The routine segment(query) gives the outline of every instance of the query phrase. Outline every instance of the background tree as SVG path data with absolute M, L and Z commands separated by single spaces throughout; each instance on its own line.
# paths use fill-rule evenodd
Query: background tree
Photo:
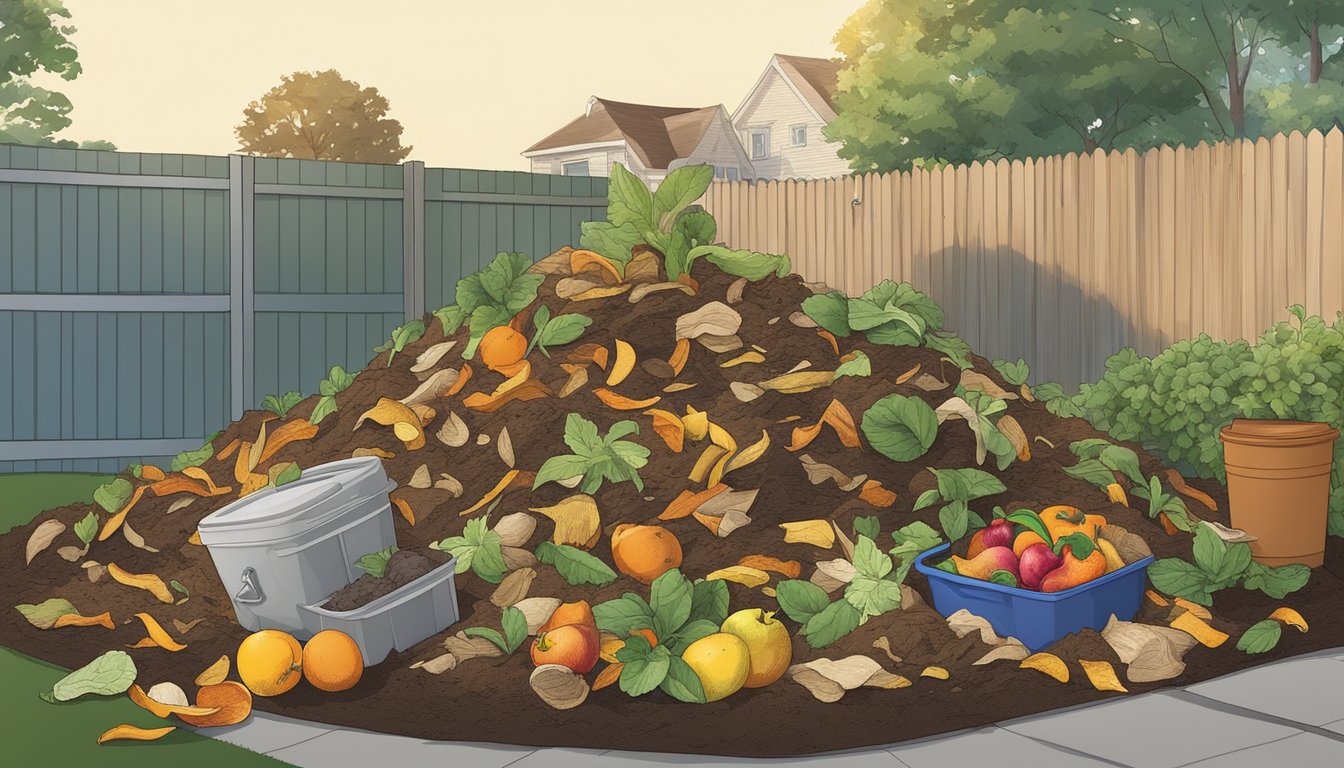
M 0 143 L 75 145 L 68 141 L 57 141 L 53 135 L 70 125 L 72 104 L 65 95 L 33 84 L 30 77 L 37 72 L 45 72 L 69 81 L 78 77 L 81 72 L 76 49 L 70 38 L 76 28 L 64 22 L 71 16 L 60 0 L 3 0 L 0 4 Z
M 1166 118 L 1187 110 L 1199 95 L 1195 82 L 1110 35 L 1111 18 L 1090 12 L 1082 0 L 1053 3 L 1049 8 L 1026 8 L 1007 0 L 955 3 L 938 0 L 872 0 L 848 20 L 835 39 L 846 61 L 837 96 L 838 117 L 827 129 L 827 136 L 845 143 L 840 155 L 850 159 L 855 170 L 891 170 L 928 159 L 956 162 L 1144 145 L 1171 139 L 1178 123 Z
M 390 103 L 376 90 L 345 79 L 335 69 L 318 72 L 297 72 L 281 78 L 281 83 L 244 109 L 244 121 L 234 129 L 243 152 L 268 156 L 391 164 L 401 163 L 413 148 L 401 145 L 402 126 L 399 121 L 386 117 Z

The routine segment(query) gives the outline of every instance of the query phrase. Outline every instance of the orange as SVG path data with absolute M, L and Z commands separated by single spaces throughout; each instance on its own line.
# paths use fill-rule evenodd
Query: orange
M 507 368 L 516 364 L 524 357 L 528 344 L 527 337 L 508 326 L 499 326 L 488 331 L 483 337 L 478 347 L 482 363 L 492 370 L 498 371 L 502 368 Z
M 287 633 L 277 630 L 261 630 L 250 635 L 240 644 L 236 659 L 238 674 L 242 681 L 254 694 L 266 697 L 274 696 L 287 692 L 297 684 L 301 676 L 302 649 L 298 641 Z
M 548 620 L 539 628 L 538 633 L 543 633 L 558 627 L 573 624 L 583 624 L 596 628 L 595 618 L 590 604 L 584 599 L 573 603 L 565 603 L 559 606 Z
M 619 571 L 645 584 L 650 584 L 659 576 L 670 569 L 679 567 L 682 562 L 682 548 L 676 536 L 668 529 L 658 526 L 624 524 L 617 527 L 612 533 L 611 544 L 613 559 Z
M 364 667 L 362 655 L 356 642 L 348 635 L 338 630 L 329 629 L 317 633 L 307 642 L 302 651 L 303 675 L 312 685 L 324 691 L 333 692 L 348 690 L 357 684 L 361 678 Z
M 248 718 L 252 708 L 252 695 L 244 685 L 232 681 L 226 681 L 216 684 L 203 686 L 198 690 L 196 698 L 196 707 L 219 708 L 213 715 L 194 716 L 178 712 L 179 717 L 190 725 L 201 727 L 219 727 L 237 724 Z

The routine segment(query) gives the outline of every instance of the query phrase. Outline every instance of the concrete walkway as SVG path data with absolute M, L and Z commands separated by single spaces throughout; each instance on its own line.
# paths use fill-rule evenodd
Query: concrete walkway
M 691 755 L 527 747 L 473 743 L 429 741 L 316 724 L 259 713 L 238 727 L 207 731 L 209 735 L 297 766 L 319 768 L 347 765 L 462 765 L 483 768 L 618 768 L 622 766 L 696 766 L 702 768 L 772 765 L 839 766 L 843 768 L 935 768 L 985 764 L 1047 768 L 1116 766 L 1136 768 L 1306 766 L 1344 765 L 1344 647 L 1282 661 L 1180 689 L 1171 689 L 1003 722 L 990 727 L 882 747 L 790 759 L 761 760 Z

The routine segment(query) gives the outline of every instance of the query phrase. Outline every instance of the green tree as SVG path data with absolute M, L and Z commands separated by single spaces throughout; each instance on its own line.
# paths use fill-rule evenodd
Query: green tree
M 64 94 L 33 85 L 30 76 L 43 71 L 68 81 L 75 79 L 81 72 L 76 49 L 69 37 L 76 31 L 67 22 L 71 15 L 60 0 L 3 0 L 0 4 L 0 143 L 39 144 L 52 143 L 54 134 L 70 125 L 71 102 Z
M 1326 44 L 1323 38 L 1327 28 L 1344 25 L 1344 3 L 1339 0 L 1265 0 L 1265 22 L 1274 32 L 1280 44 L 1292 51 L 1304 53 L 1308 60 L 1307 83 L 1314 84 L 1321 80 L 1326 64 L 1336 57 L 1326 55 Z
M 244 109 L 244 121 L 234 129 L 242 151 L 267 156 L 393 164 L 402 162 L 413 148 L 401 144 L 402 127 L 398 120 L 386 117 L 390 103 L 376 90 L 345 79 L 335 69 L 318 72 L 296 72 L 281 78 L 281 83 Z
M 1147 145 L 1171 138 L 1175 126 L 1164 118 L 1187 110 L 1199 96 L 1195 83 L 1110 34 L 1111 18 L 1090 12 L 1083 0 L 1067 0 L 1045 7 L 1023 7 L 1007 0 L 949 3 L 944 0 L 872 0 L 846 21 L 835 40 L 846 61 L 837 96 L 838 117 L 827 129 L 828 136 L 845 144 L 841 152 L 856 170 L 890 170 L 929 160 L 957 162 Z

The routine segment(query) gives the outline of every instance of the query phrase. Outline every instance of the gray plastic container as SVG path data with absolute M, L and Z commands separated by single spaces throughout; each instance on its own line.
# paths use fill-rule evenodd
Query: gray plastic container
M 366 667 L 381 663 L 392 650 L 403 651 L 456 623 L 460 615 L 455 586 L 456 557 L 451 557 L 446 563 L 392 592 L 351 611 L 335 612 L 324 609 L 325 598 L 318 604 L 300 606 L 305 632 L 310 636 L 324 629 L 334 629 L 347 633 L 358 644 Z
M 298 481 L 252 494 L 208 515 L 199 524 L 200 539 L 209 551 L 221 581 L 230 594 L 240 626 L 254 631 L 265 628 L 287 630 L 302 638 L 308 635 L 300 607 L 318 603 L 364 574 L 354 563 L 363 555 L 391 547 L 396 541 L 388 493 L 394 488 L 377 457 L 363 457 L 333 462 L 305 469 Z

